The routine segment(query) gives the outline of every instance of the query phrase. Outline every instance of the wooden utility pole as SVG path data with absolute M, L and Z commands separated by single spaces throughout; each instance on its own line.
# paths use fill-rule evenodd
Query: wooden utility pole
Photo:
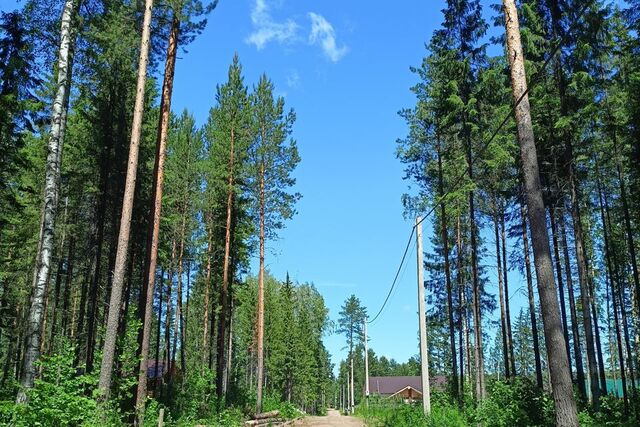
M 369 386 L 369 375 L 368 352 L 368 342 L 367 344 L 368 339 L 367 334 L 367 317 L 365 317 L 363 322 L 364 342 L 364 349 L 365 371 L 365 392 L 366 404 L 368 408 L 369 402 L 369 397 L 370 393 Z
M 563 427 L 578 427 L 576 404 L 574 399 L 568 360 L 554 278 L 543 197 L 534 134 L 531 117 L 524 61 L 517 10 L 514 0 L 503 0 L 505 19 L 507 54 L 510 66 L 516 124 L 520 147 L 521 161 L 533 248 L 535 265 L 542 313 L 552 390 L 556 408 L 556 425 Z
M 350 388 L 350 396 L 349 413 L 352 414 L 354 413 L 354 408 L 355 404 L 354 399 L 354 372 L 353 355 L 352 353 L 350 360 L 350 380 L 349 384 Z
M 423 406 L 424 414 L 427 415 L 431 412 L 428 356 L 426 330 L 426 316 L 424 292 L 423 261 L 422 236 L 422 218 L 417 216 L 416 221 L 417 257 L 418 298 L 418 312 L 419 322 L 420 344 L 421 366 L 421 378 L 422 384 Z

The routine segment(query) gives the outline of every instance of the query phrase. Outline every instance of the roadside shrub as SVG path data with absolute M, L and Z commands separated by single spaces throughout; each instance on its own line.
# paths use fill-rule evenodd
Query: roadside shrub
M 28 391 L 29 403 L 25 405 L 17 405 L 10 401 L 0 403 L 0 425 L 25 426 L 77 426 L 82 425 L 95 417 L 97 410 L 97 402 L 93 399 L 86 396 L 85 391 L 96 386 L 97 380 L 96 376 L 77 375 L 76 370 L 73 366 L 74 350 L 72 346 L 66 344 L 56 355 L 49 357 L 42 357 L 38 364 L 42 371 L 41 377 L 35 381 L 34 387 Z
M 277 396 L 273 395 L 268 395 L 270 396 L 266 396 L 263 402 L 263 411 L 266 412 L 277 410 L 280 414 L 281 418 L 289 419 L 293 419 L 301 415 L 301 413 L 292 403 L 288 402 L 281 402 Z
M 371 401 L 368 409 L 365 404 L 359 406 L 356 411 L 356 415 L 366 420 L 368 425 L 388 427 L 464 427 L 468 425 L 466 418 L 461 410 L 449 402 L 446 394 L 439 393 L 435 393 L 432 397 L 432 410 L 430 416 L 424 416 L 421 403 L 414 405 L 401 403 L 384 399 Z
M 543 427 L 555 425 L 555 418 L 552 399 L 549 395 L 538 389 L 536 385 L 529 379 L 524 377 L 519 377 L 510 382 L 495 381 L 490 387 L 487 399 L 480 404 L 477 410 L 477 421 L 488 427 L 537 426 Z

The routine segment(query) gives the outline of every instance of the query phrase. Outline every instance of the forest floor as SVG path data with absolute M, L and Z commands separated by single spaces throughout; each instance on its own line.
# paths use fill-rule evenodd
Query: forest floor
M 328 416 L 316 417 L 306 417 L 295 423 L 293 427 L 364 427 L 362 420 L 354 417 L 342 416 L 336 409 L 328 409 Z

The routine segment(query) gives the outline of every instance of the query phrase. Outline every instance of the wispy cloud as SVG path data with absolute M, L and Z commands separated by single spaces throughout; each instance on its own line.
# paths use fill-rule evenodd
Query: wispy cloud
M 313 44 L 320 44 L 321 47 L 326 57 L 334 62 L 338 62 L 348 51 L 348 47 L 344 45 L 340 47 L 337 46 L 335 31 L 332 25 L 323 17 L 323 16 L 310 11 L 308 15 L 311 20 L 312 25 L 309 40 Z
M 298 72 L 296 69 L 292 69 L 286 78 L 287 86 L 293 89 L 295 89 L 299 87 L 300 83 L 300 77 Z
M 292 39 L 296 36 L 299 26 L 296 22 L 290 19 L 283 22 L 276 22 L 271 15 L 266 0 L 256 0 L 251 13 L 251 20 L 253 24 L 254 30 L 245 40 L 247 43 L 255 45 L 258 50 L 262 49 L 270 42 L 275 40 L 280 43 L 286 42 Z

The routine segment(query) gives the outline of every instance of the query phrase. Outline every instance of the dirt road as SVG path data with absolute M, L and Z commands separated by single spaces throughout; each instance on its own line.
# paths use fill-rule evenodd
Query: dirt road
M 294 424 L 294 427 L 364 427 L 363 422 L 359 419 L 354 417 L 342 416 L 337 410 L 329 409 L 328 411 L 328 415 L 323 417 L 306 417 Z

